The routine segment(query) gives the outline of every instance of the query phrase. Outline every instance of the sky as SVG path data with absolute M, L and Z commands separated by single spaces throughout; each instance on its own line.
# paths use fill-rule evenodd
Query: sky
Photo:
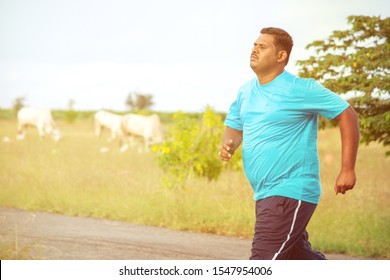
M 296 61 L 309 58 L 309 54 L 305 47 L 315 40 L 327 39 L 334 30 L 348 30 L 347 19 L 348 15 L 361 15 L 389 17 L 390 5 L 388 0 L 281 0 L 275 1 L 249 0 L 87 0 L 0 0 L 0 108 L 11 108 L 17 98 L 24 98 L 24 105 L 43 108 L 67 110 L 70 100 L 74 100 L 74 110 L 93 110 L 106 109 L 116 111 L 126 111 L 126 98 L 133 92 L 152 95 L 154 104 L 152 109 L 156 111 L 169 112 L 181 111 L 200 112 L 208 105 L 220 112 L 226 112 L 235 98 L 239 87 L 255 76 L 249 66 L 250 52 L 261 28 L 271 26 L 283 28 L 293 37 L 294 45 L 287 71 L 297 75 Z

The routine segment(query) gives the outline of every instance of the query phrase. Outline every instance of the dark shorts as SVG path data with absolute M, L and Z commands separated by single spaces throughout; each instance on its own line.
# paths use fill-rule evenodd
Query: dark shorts
M 256 216 L 255 231 L 252 246 L 252 251 L 251 260 L 269 260 L 278 259 L 285 260 L 289 259 L 302 260 L 321 260 L 326 259 L 324 255 L 318 251 L 312 250 L 310 242 L 308 240 L 308 235 L 306 227 L 311 217 L 315 210 L 317 205 L 311 203 L 284 197 L 274 196 L 256 201 Z

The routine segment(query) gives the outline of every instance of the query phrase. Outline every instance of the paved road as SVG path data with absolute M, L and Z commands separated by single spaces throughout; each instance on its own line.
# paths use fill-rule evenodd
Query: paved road
M 17 236 L 18 245 L 29 244 L 33 246 L 31 258 L 65 260 L 195 260 L 199 259 L 206 260 L 247 260 L 250 254 L 251 240 L 207 234 L 203 234 L 177 231 L 162 228 L 130 224 L 101 219 L 74 217 L 41 212 L 32 212 L 7 208 L 0 208 L 0 241 L 9 238 L 14 241 Z M 328 259 L 353 259 L 343 255 L 328 255 Z

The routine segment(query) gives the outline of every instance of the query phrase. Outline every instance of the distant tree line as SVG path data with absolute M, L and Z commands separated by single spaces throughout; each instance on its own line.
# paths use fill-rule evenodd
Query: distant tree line
M 137 111 L 146 110 L 150 110 L 154 104 L 152 95 L 148 93 L 134 92 L 129 93 L 127 98 L 124 104 L 131 110 Z M 74 108 L 75 102 L 72 98 L 68 102 L 68 113 L 67 118 L 69 122 L 73 122 L 76 118 L 76 114 Z M 12 108 L 15 114 L 23 107 L 25 106 L 25 97 L 17 97 L 14 102 Z

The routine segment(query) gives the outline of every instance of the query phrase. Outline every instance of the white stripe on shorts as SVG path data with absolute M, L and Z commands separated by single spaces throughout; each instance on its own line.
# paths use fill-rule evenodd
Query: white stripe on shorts
M 286 240 L 285 241 L 282 245 L 277 253 L 276 252 L 272 260 L 275 260 L 277 257 L 279 255 L 290 238 L 292 231 L 293 231 L 297 216 L 298 212 L 299 209 L 301 204 L 301 199 L 300 201 L 299 199 L 297 208 L 295 210 L 293 220 L 290 231 L 287 236 Z

